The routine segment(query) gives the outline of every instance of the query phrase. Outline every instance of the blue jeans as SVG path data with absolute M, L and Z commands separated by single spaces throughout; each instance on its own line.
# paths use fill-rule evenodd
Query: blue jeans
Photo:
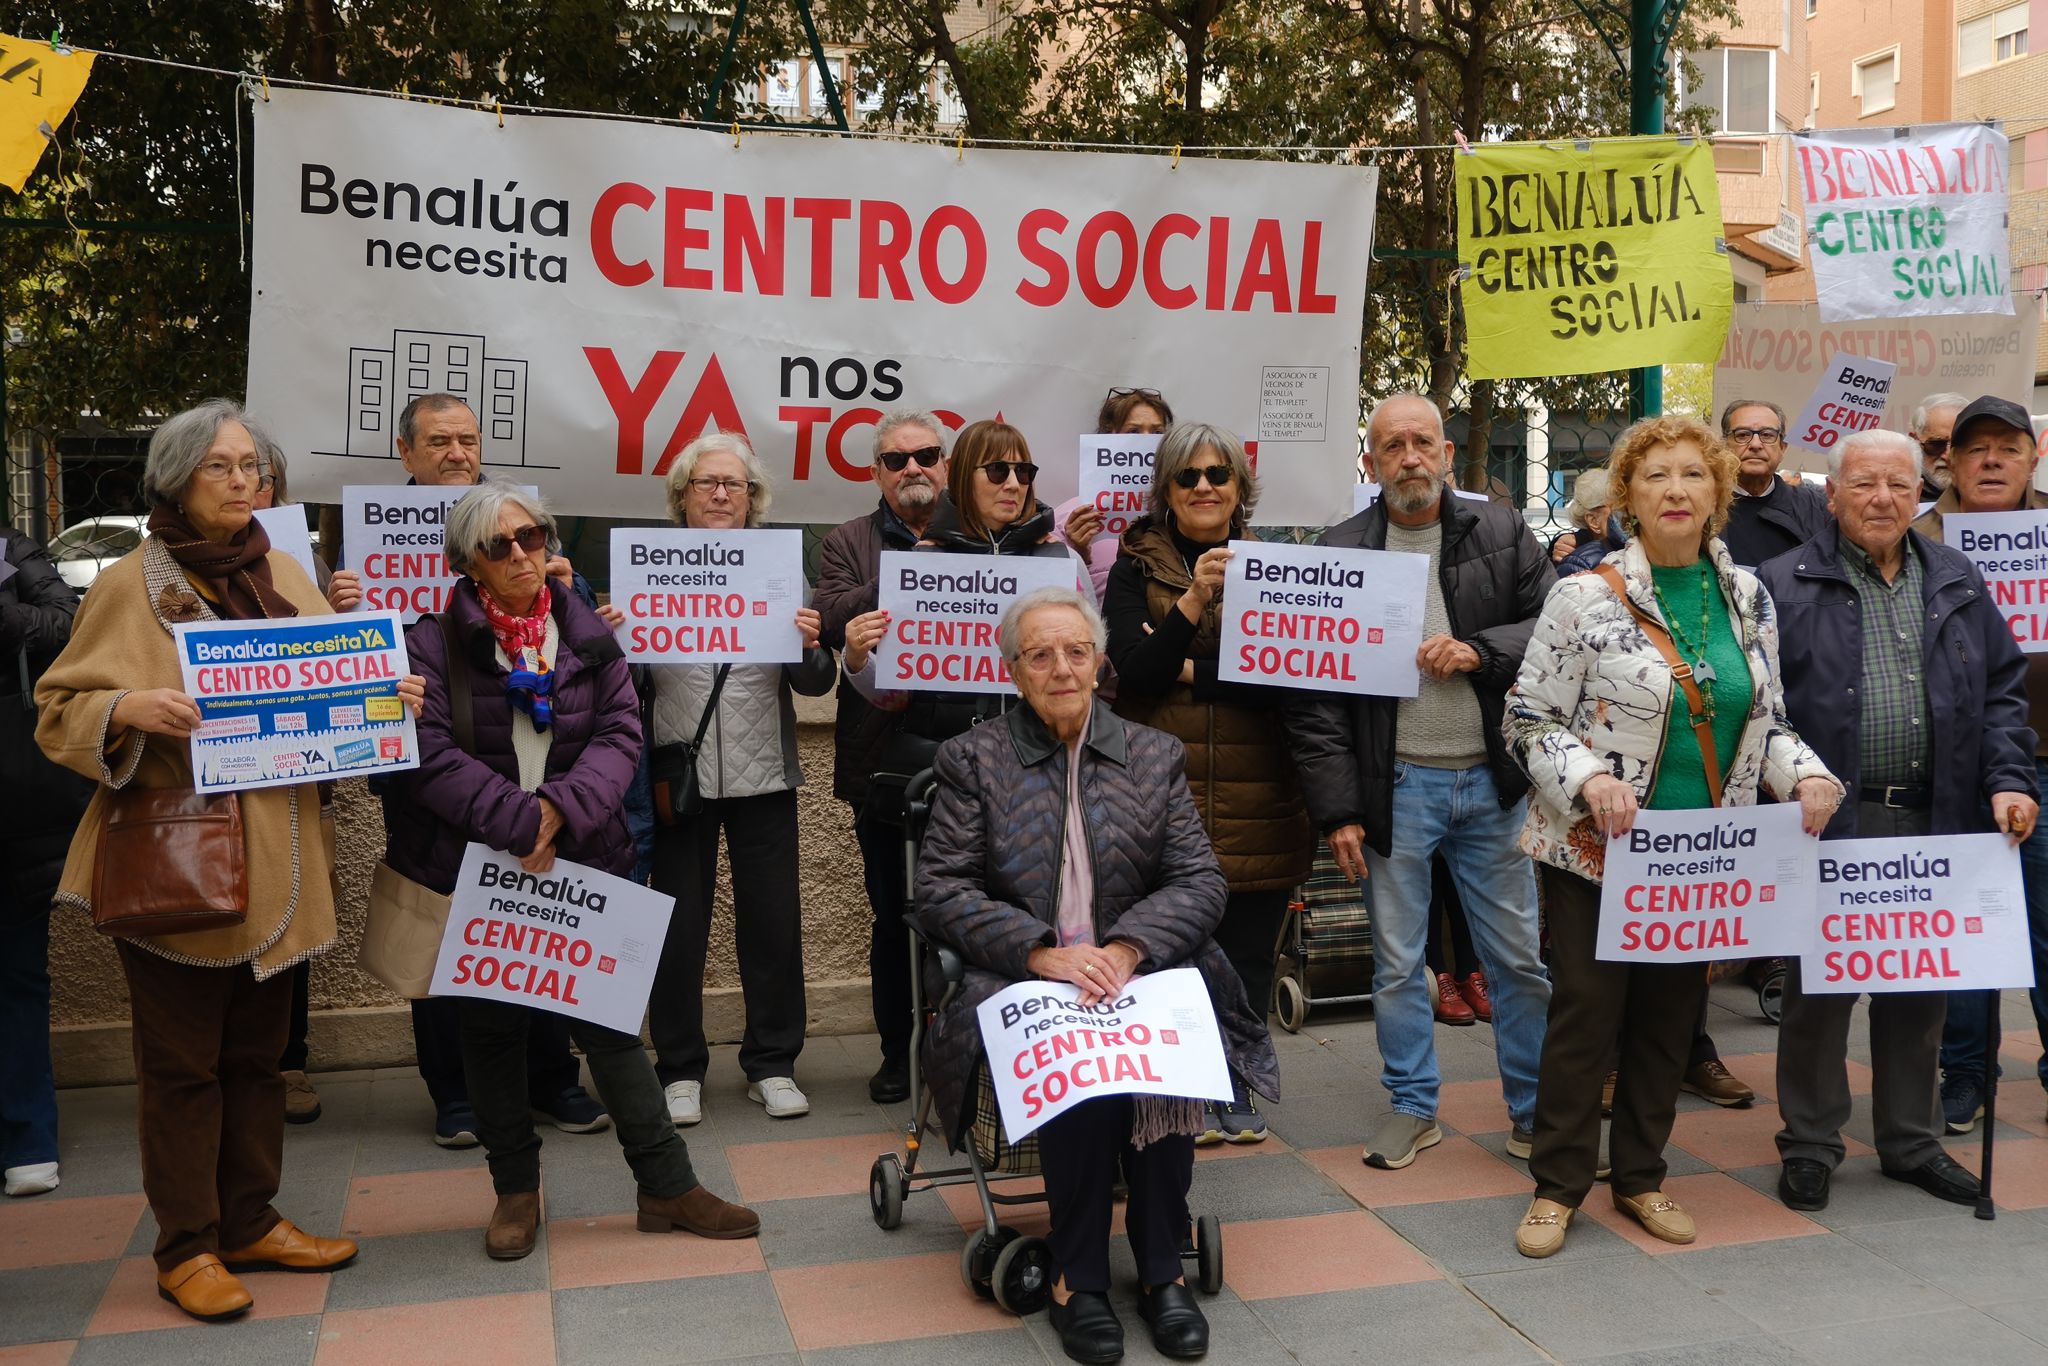
M 50 901 L 46 898 L 0 901 L 0 964 L 0 1087 L 0 1167 L 11 1168 L 58 1160 L 57 1126 L 58 1116 L 50 1053 L 50 981 L 47 970 Z
M 2031 943 L 2035 983 L 2030 995 L 2035 1022 L 2045 1051 L 2037 1072 L 2044 1088 L 2048 1088 L 2048 997 L 2044 997 L 2043 983 L 2048 980 L 2048 835 L 2037 833 L 2019 845 Z M 1991 991 L 1950 992 L 1940 1057 L 1942 1076 L 1967 1075 L 1981 1079 L 1985 1076 L 1984 1061 L 1990 1050 L 1988 1007 Z M 2048 761 L 2036 759 L 2037 779 L 2048 794 Z
M 1441 1080 L 1434 1052 L 1433 984 L 1424 960 L 1432 896 L 1432 860 L 1440 851 L 1466 912 L 1479 963 L 1488 979 L 1504 1097 L 1515 1127 L 1533 1127 L 1536 1088 L 1551 987 L 1540 960 L 1536 887 L 1531 861 L 1515 845 L 1524 820 L 1524 801 L 1503 810 L 1491 772 L 1485 764 L 1457 771 L 1397 763 L 1394 767 L 1392 853 L 1384 858 L 1368 848 L 1366 858 L 1374 893 L 1374 1017 L 1386 1085 L 1396 1111 L 1427 1119 L 1436 1116 Z

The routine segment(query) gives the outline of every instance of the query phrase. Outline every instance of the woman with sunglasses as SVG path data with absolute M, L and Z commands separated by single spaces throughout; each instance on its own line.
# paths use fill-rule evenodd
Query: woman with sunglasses
M 1098 601 L 1105 591 L 1108 573 L 1121 548 L 1117 537 L 1101 538 L 1102 519 L 1100 511 L 1090 502 L 1077 498 L 1059 505 L 1055 512 L 1056 536 L 1085 559 Z M 1164 398 L 1155 390 L 1144 388 L 1113 388 L 1108 391 L 1098 417 L 1097 434 L 1147 435 L 1164 433 L 1172 424 L 1172 411 Z
M 1147 512 L 1126 530 L 1103 597 L 1111 660 L 1118 674 L 1117 714 L 1176 736 L 1185 745 L 1187 780 L 1229 886 L 1229 897 L 1215 938 L 1241 977 L 1254 1010 L 1262 1020 L 1272 1004 L 1276 942 L 1293 888 L 1310 872 L 1314 842 L 1271 689 L 1218 681 L 1223 575 L 1231 555 L 1226 542 L 1243 536 L 1259 490 L 1239 438 L 1208 424 L 1183 423 L 1170 428 L 1158 451 Z M 1235 1100 L 1209 1107 L 1201 1143 L 1262 1141 L 1267 1132 L 1242 1078 L 1234 1078 Z
M 492 478 L 451 506 L 444 524 L 444 555 L 460 578 L 442 616 L 422 618 L 408 633 L 408 653 L 427 684 L 418 730 L 421 760 L 405 822 L 387 831 L 386 870 L 444 898 L 453 891 L 466 846 L 473 841 L 516 856 L 530 873 L 547 873 L 559 858 L 624 877 L 636 859 L 623 808 L 641 753 L 640 705 L 622 652 L 604 620 L 545 574 L 556 523 L 540 499 L 505 481 Z M 583 1053 L 638 1184 L 638 1229 L 657 1233 L 679 1228 L 710 1238 L 750 1238 L 759 1229 L 757 1216 L 712 1194 L 699 1183 L 638 1035 L 572 1019 L 569 1034 Z M 464 998 L 458 1002 L 465 1077 L 498 1200 L 483 1242 L 492 1259 L 515 1260 L 534 1250 L 541 1216 L 539 1152 L 526 1064 L 528 1007 Z

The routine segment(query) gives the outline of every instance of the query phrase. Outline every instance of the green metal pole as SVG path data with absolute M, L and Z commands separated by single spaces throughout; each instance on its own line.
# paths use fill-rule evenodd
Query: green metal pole
M 1666 9 L 1674 0 L 1630 0 L 1631 34 L 1630 89 L 1630 130 L 1631 135 L 1660 134 L 1665 131 L 1664 80 L 1668 68 L 1665 44 L 1667 40 Z M 1631 373 L 1630 402 L 1633 418 L 1661 414 L 1663 406 L 1663 378 L 1661 366 L 1638 368 Z

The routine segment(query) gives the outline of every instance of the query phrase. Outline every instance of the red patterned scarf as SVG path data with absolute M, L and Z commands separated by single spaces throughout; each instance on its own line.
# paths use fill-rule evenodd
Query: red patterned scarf
M 504 608 L 480 582 L 477 586 L 479 599 L 495 639 L 511 664 L 506 693 L 516 708 L 529 714 L 536 729 L 546 729 L 551 721 L 552 668 L 542 652 L 552 601 L 550 590 L 544 579 L 528 615 L 516 615 Z

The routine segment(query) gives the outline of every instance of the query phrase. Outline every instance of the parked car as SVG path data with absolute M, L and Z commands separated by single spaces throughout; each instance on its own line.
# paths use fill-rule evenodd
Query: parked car
M 140 545 L 146 536 L 146 518 L 132 515 L 114 515 L 88 519 L 65 528 L 50 543 L 49 550 L 62 578 L 75 589 L 81 592 L 90 587 L 100 571 Z

